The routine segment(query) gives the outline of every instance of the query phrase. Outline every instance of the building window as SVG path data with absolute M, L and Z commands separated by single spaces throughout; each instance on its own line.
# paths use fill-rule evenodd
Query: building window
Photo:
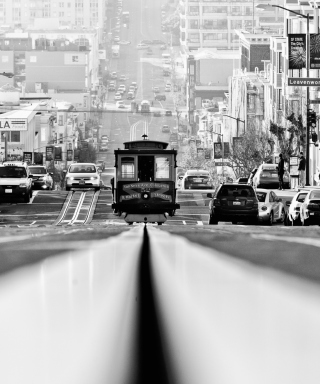
M 59 133 L 59 144 L 63 144 L 63 133 Z
M 61 126 L 63 125 L 63 115 L 60 114 L 58 120 L 58 125 Z
M 11 142 L 15 142 L 19 143 L 20 141 L 20 131 L 11 131 Z

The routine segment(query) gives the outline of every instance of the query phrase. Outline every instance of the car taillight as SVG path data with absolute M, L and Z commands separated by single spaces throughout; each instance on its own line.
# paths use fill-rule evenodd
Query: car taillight
M 221 206 L 221 201 L 218 199 L 214 199 L 214 203 L 213 201 L 214 205 L 215 206 Z
M 261 209 L 263 211 L 265 211 L 269 208 L 266 206 L 262 206 Z

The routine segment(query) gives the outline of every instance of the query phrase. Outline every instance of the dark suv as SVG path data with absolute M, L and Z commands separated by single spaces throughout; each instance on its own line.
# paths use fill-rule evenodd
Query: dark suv
M 255 192 L 252 186 L 249 185 L 225 183 L 219 186 L 213 195 L 208 193 L 207 197 L 213 197 L 209 204 L 210 211 L 209 224 L 218 224 L 219 221 L 232 222 L 232 224 L 236 224 L 239 222 L 243 222 L 258 223 L 258 200 Z
M 166 99 L 166 95 L 158 94 L 155 96 L 155 100 L 162 101 L 162 100 L 165 101 Z

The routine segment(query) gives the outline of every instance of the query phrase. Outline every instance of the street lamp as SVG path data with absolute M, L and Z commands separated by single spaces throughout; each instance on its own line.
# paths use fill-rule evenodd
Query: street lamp
M 306 44 L 306 77 L 309 78 L 310 76 L 310 31 L 309 27 L 310 19 L 313 19 L 313 16 L 310 16 L 308 12 L 306 15 L 284 7 L 278 5 L 266 4 L 259 4 L 255 7 L 265 10 L 269 7 L 279 8 L 292 13 L 301 17 L 307 19 L 307 23 Z M 305 186 L 310 186 L 309 175 L 309 161 L 310 153 L 309 148 L 310 134 L 308 125 L 307 123 L 306 130 L 307 128 L 306 137 L 306 182 Z M 310 101 L 310 93 L 308 85 L 307 87 L 307 111 L 309 111 Z
M 224 114 L 222 115 L 228 117 L 237 121 L 237 138 L 239 135 L 239 122 L 242 122 L 244 125 L 244 133 L 245 131 L 245 120 L 242 120 L 238 117 L 236 118 L 226 114 Z

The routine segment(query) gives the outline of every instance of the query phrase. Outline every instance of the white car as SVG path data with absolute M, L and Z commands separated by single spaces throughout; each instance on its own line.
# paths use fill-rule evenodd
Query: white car
M 122 98 L 122 96 L 120 92 L 117 92 L 114 97 L 114 100 L 121 100 Z
M 153 92 L 155 93 L 159 93 L 160 91 L 159 87 L 153 87 Z
M 128 45 L 132 43 L 129 41 L 121 40 L 117 43 L 120 45 Z
M 288 207 L 284 223 L 287 226 L 294 226 L 301 225 L 300 214 L 301 205 L 303 204 L 308 192 L 306 191 L 300 191 L 292 198 L 291 202 L 287 200 L 286 204 Z
M 300 216 L 301 222 L 303 226 L 316 225 L 320 225 L 320 190 L 318 189 L 312 189 L 308 191 L 304 201 L 301 205 L 300 210 Z
M 121 90 L 126 91 L 126 86 L 124 84 L 120 84 L 118 87 L 118 89 L 123 89 Z
M 119 42 L 121 40 L 119 36 L 115 36 L 113 40 L 116 42 Z
M 69 191 L 72 189 L 95 189 L 96 191 L 100 190 L 100 174 L 95 164 L 93 163 L 75 163 L 70 165 L 66 173 L 65 179 L 66 181 L 66 190 Z
M 137 45 L 136 48 L 140 50 L 147 49 L 149 48 L 149 45 L 141 43 Z
M 283 223 L 285 219 L 285 209 L 281 199 L 271 190 L 265 189 L 256 189 L 256 194 L 258 199 L 259 211 L 259 222 L 266 224 L 271 226 L 274 222 L 278 222 Z

